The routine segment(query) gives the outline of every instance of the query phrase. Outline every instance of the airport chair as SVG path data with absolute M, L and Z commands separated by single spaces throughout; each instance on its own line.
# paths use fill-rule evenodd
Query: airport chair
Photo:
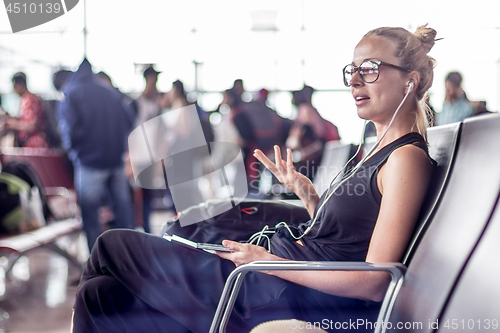
M 500 114 L 464 120 L 458 151 L 446 191 L 439 204 L 432 220 L 416 248 L 405 276 L 405 281 L 398 295 L 394 306 L 395 310 L 389 320 L 393 322 L 422 322 L 424 327 L 417 332 L 430 332 L 434 330 L 428 327 L 429 322 L 438 320 L 451 294 L 479 240 L 486 227 L 497 204 L 500 191 L 500 154 L 497 153 L 500 140 Z
M 476 245 L 474 250 L 463 270 L 459 278 L 455 283 L 435 326 L 438 332 L 479 332 L 489 330 L 498 330 L 500 326 L 500 289 L 498 285 L 500 278 L 500 268 L 497 263 L 500 256 L 500 243 L 498 239 L 500 232 L 500 210 L 498 201 L 495 211 L 480 240 Z

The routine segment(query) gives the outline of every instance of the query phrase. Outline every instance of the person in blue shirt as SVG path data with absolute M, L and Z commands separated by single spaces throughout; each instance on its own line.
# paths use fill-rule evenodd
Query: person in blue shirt
M 117 91 L 98 82 L 88 60 L 84 59 L 79 68 L 71 77 L 70 81 L 64 86 L 63 90 L 65 97 L 58 107 L 58 126 L 62 141 L 62 145 L 67 152 L 74 165 L 74 179 L 78 202 L 81 208 L 83 227 L 86 234 L 90 251 L 101 232 L 98 211 L 106 200 L 110 201 L 113 209 L 115 226 L 122 228 L 133 228 L 134 222 L 133 206 L 127 178 L 125 176 L 122 155 L 127 149 L 127 138 L 132 128 L 133 118 L 133 111 L 122 101 L 121 97 Z

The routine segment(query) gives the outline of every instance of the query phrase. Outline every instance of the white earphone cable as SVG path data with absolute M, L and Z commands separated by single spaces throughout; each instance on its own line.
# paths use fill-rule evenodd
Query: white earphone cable
M 340 181 L 330 193 L 330 188 L 346 168 L 358 154 L 364 142 L 363 138 L 364 136 L 364 130 L 363 130 L 361 139 L 357 150 L 353 157 L 350 159 L 333 179 L 328 187 L 326 197 L 314 215 L 313 220 L 304 232 L 299 237 L 295 236 L 286 222 L 282 221 L 275 225 L 275 229 L 282 225 L 287 230 L 292 238 L 296 240 L 299 240 L 308 234 L 313 228 L 322 209 L 338 189 L 346 182 L 353 177 L 365 162 L 379 146 L 381 141 L 383 140 L 394 121 L 396 116 L 413 88 L 413 84 L 410 80 L 409 88 L 401 102 L 394 113 L 389 124 L 380 138 L 369 151 L 361 160 L 349 173 L 346 178 Z M 251 236 L 248 242 L 252 244 L 256 240 L 255 245 L 259 245 L 262 238 L 266 239 L 268 246 L 268 251 L 271 252 L 271 244 L 269 236 L 264 234 L 271 234 L 276 233 L 266 225 L 262 230 Z M 365 121 L 365 128 L 367 122 Z

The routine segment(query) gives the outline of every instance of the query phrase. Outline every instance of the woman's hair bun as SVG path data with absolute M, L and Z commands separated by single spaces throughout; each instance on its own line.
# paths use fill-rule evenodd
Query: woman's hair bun
M 427 27 L 427 24 L 426 24 L 422 26 L 419 26 L 413 34 L 422 44 L 422 45 L 426 51 L 427 52 L 429 52 L 433 46 L 435 42 L 435 38 L 437 33 L 434 29 Z

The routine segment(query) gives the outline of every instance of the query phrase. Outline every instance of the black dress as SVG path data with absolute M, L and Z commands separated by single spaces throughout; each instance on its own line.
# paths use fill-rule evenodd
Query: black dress
M 84 269 L 75 304 L 75 332 L 191 332 L 204 333 L 208 332 L 226 278 L 234 268 L 234 264 L 219 257 L 167 242 L 163 238 L 130 230 L 111 230 L 100 236 Z M 339 189 L 322 210 L 315 225 L 309 234 L 303 238 L 304 247 L 297 245 L 284 228 L 279 228 L 271 241 L 273 253 L 281 257 L 298 260 L 364 261 L 373 228 L 377 218 L 381 197 L 376 185 L 376 173 L 395 149 L 407 144 L 416 144 L 427 151 L 424 139 L 416 133 L 410 133 L 389 144 L 366 161 L 362 169 Z M 329 295 L 260 273 L 249 273 L 245 279 L 227 328 L 227 332 L 247 332 L 256 325 L 266 320 L 295 318 L 311 322 L 330 323 L 354 321 L 358 318 L 375 322 L 376 316 L 372 303 L 361 300 Z M 310 221 L 294 229 L 298 232 L 306 229 Z M 324 195 L 317 207 L 324 201 Z

